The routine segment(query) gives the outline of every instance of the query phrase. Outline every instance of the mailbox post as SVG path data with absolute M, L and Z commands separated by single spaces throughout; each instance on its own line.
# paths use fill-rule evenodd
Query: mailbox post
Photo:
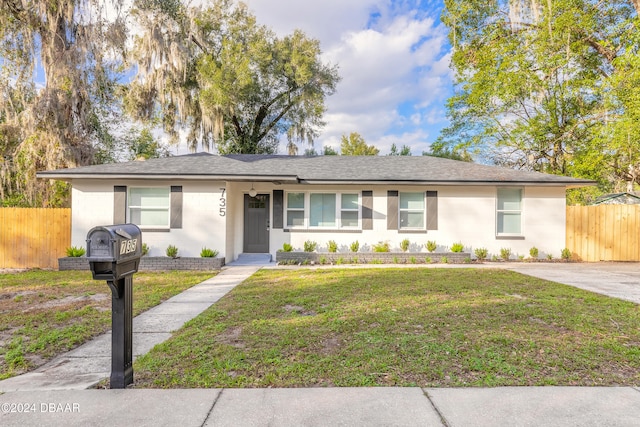
M 133 274 L 137 272 L 142 254 L 141 230 L 134 224 L 115 225 L 94 227 L 87 235 L 87 256 L 94 280 L 106 280 L 112 292 L 112 363 L 110 381 L 110 388 L 115 389 L 125 388 L 133 382 L 132 351 L 132 307 L 133 297 L 132 293 L 133 279 Z

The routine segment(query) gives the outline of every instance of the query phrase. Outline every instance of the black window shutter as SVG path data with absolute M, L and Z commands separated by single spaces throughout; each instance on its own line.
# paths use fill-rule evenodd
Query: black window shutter
M 362 230 L 373 230 L 373 191 L 362 191 Z
M 398 191 L 387 191 L 387 230 L 398 230 Z
M 127 196 L 127 186 L 114 186 L 114 200 L 113 223 L 116 224 L 122 224 L 126 222 Z
M 283 229 L 283 200 L 284 190 L 273 190 L 273 229 Z
M 427 199 L 426 203 L 427 213 L 427 230 L 438 230 L 438 191 L 427 191 L 426 194 Z
M 171 186 L 170 201 L 170 228 L 175 229 L 182 229 L 182 211 L 183 201 L 182 186 Z

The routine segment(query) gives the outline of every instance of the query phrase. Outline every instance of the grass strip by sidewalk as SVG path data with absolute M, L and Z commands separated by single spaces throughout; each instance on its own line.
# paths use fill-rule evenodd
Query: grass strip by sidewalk
M 0 275 L 0 380 L 34 369 L 59 354 L 69 350 L 110 329 L 111 325 L 111 292 L 105 280 L 93 280 L 90 272 L 70 271 L 51 271 L 34 270 L 25 272 Z M 194 285 L 214 276 L 217 272 L 141 272 L 134 275 L 133 282 L 134 301 L 133 306 L 134 316 L 152 307 Z
M 247 387 L 376 386 L 418 386 L 422 387 L 560 385 L 640 385 L 640 310 L 638 305 L 505 270 L 455 269 L 304 269 L 300 270 L 262 270 L 237 287 L 204 313 L 189 322 L 169 340 L 135 362 L 135 388 Z

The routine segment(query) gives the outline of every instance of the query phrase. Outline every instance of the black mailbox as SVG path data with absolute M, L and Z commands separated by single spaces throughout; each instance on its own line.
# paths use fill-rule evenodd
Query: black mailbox
M 120 225 L 98 226 L 90 230 L 87 236 L 87 256 L 94 279 L 115 280 L 137 272 L 142 252 L 141 230 L 135 224 L 121 224 Z
M 87 235 L 87 256 L 94 279 L 106 280 L 112 292 L 112 367 L 110 381 L 110 388 L 124 388 L 133 382 L 132 352 L 133 274 L 137 272 L 142 254 L 142 241 L 140 228 L 133 224 L 114 225 L 93 227 Z

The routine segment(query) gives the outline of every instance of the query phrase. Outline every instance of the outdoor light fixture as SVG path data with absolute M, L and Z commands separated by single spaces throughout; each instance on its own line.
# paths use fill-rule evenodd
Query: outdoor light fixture
M 252 182 L 252 186 L 248 193 L 250 197 L 255 197 L 257 195 L 257 191 L 253 188 L 253 184 Z

